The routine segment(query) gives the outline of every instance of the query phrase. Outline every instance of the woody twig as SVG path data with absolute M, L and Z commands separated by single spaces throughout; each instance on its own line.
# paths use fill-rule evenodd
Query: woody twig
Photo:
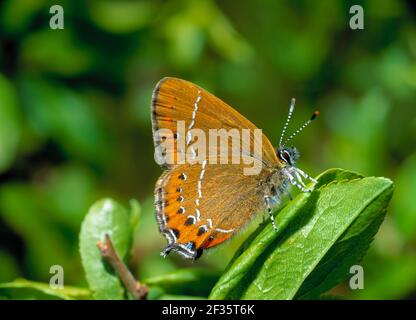
M 147 287 L 136 280 L 130 271 L 125 264 L 119 257 L 116 252 L 114 248 L 111 240 L 108 234 L 105 234 L 105 242 L 99 241 L 97 244 L 97 246 L 100 251 L 102 258 L 106 260 L 116 272 L 121 280 L 126 289 L 131 293 L 135 300 L 139 300 L 146 299 L 148 291 Z

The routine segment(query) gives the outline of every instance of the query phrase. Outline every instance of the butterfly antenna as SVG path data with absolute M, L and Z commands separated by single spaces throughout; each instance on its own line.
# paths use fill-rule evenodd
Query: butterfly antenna
M 289 111 L 286 122 L 283 128 L 280 138 L 279 142 L 279 146 L 280 146 L 282 142 L 287 128 L 289 123 L 290 123 L 291 118 L 294 110 L 295 102 L 296 101 L 294 97 L 293 99 L 292 97 L 290 106 Z
M 290 141 L 292 139 L 299 133 L 305 129 L 316 117 L 320 114 L 319 111 L 315 111 L 312 115 L 310 119 L 306 122 L 297 130 L 291 135 L 289 136 L 283 144 L 282 146 L 286 145 L 286 143 Z

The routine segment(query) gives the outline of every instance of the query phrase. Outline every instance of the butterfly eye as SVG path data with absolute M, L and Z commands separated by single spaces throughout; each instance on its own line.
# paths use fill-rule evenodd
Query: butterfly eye
M 292 165 L 292 160 L 290 155 L 288 151 L 286 150 L 282 150 L 280 153 L 280 158 L 287 163 L 287 164 Z

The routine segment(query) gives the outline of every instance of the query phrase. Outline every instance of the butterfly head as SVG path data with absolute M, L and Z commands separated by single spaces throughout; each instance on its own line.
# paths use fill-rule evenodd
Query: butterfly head
M 279 147 L 276 152 L 278 157 L 282 162 L 284 166 L 295 166 L 297 161 L 299 157 L 299 151 L 294 147 L 286 147 L 282 146 L 284 147 Z

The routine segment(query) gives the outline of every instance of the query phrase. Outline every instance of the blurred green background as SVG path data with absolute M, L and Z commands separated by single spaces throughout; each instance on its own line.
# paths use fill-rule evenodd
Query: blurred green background
M 382 298 L 401 299 L 416 298 L 416 70 L 416 7 L 413 1 L 382 0 L 352 1 L 265 0 L 253 1 L 174 0 L 170 1 L 79 1 L 11 0 L 0 3 L 0 283 L 20 277 L 41 281 L 50 281 L 49 267 L 55 264 L 64 265 L 66 285 L 86 285 L 78 251 L 78 236 L 80 224 L 90 205 L 100 197 L 109 196 L 125 204 L 132 198 L 139 199 L 144 216 L 137 230 L 131 266 L 139 278 L 162 274 L 180 267 L 201 267 L 221 271 L 247 233 L 209 253 L 195 264 L 174 256 L 164 260 L 158 255 L 166 240 L 158 233 L 153 210 L 153 186 L 162 171 L 154 162 L 150 117 L 150 100 L 153 87 L 163 76 L 176 76 L 195 82 L 217 95 L 255 123 L 276 145 L 291 97 L 297 97 L 297 109 L 291 128 L 295 128 L 309 117 L 313 110 L 320 109 L 322 117 L 293 142 L 303 153 L 298 165 L 313 176 L 330 167 L 339 167 L 370 175 L 390 177 L 395 183 L 396 189 L 389 212 L 363 264 L 365 275 L 365 289 L 353 291 L 344 283 L 332 291 L 348 298 Z M 362 4 L 365 16 L 365 30 L 349 29 L 349 7 L 354 4 Z M 49 7 L 60 3 L 65 10 L 64 30 L 49 29 Z

